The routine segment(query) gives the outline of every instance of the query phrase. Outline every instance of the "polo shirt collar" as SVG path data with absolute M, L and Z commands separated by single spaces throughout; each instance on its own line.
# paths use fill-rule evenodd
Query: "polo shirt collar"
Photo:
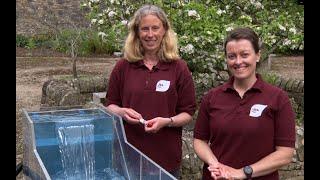
M 154 69 L 166 70 L 169 69 L 170 63 L 170 62 L 159 61 L 157 64 L 157 65 L 154 66 Z M 144 65 L 143 60 L 140 60 L 136 62 L 133 62 L 134 67 L 139 68 L 145 67 L 145 63 Z
M 263 82 L 262 78 L 260 74 L 256 73 L 256 76 L 257 80 L 254 84 L 250 89 L 256 90 L 262 92 L 263 88 Z M 227 82 L 227 83 L 224 84 L 222 88 L 222 90 L 226 92 L 228 90 L 235 90 L 233 86 L 234 78 L 234 76 L 231 76 Z

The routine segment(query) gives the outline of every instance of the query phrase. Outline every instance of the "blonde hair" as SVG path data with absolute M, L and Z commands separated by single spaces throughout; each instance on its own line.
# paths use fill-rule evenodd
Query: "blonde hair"
M 129 33 L 126 39 L 124 47 L 124 58 L 131 62 L 135 62 L 143 59 L 144 55 L 144 50 L 140 42 L 138 34 L 139 32 L 139 24 L 142 18 L 143 17 L 150 14 L 157 16 L 161 20 L 166 32 L 162 40 L 160 49 L 157 54 L 161 61 L 170 61 L 179 59 L 178 47 L 177 42 L 177 38 L 175 33 L 171 27 L 166 15 L 162 9 L 154 5 L 145 5 L 138 9 L 135 13 L 132 19 L 129 23 L 128 27 L 129 29 Z

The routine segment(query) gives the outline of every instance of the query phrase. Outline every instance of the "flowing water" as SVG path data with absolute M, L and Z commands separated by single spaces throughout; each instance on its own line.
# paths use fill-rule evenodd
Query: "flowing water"
M 95 164 L 94 153 L 95 152 L 94 145 L 94 126 L 90 124 L 85 125 L 62 127 L 58 127 L 59 150 L 61 154 L 62 167 L 64 172 L 63 174 L 66 180 L 68 180 L 72 178 L 88 180 L 94 179 Z
M 61 159 L 63 170 L 55 174 L 55 176 L 51 179 L 60 180 L 124 180 L 124 178 L 117 173 L 111 168 L 107 168 L 100 170 L 95 170 L 95 158 L 94 151 L 95 153 L 94 138 L 94 126 L 90 124 L 84 124 L 84 125 L 61 127 L 58 128 L 59 150 L 61 154 Z

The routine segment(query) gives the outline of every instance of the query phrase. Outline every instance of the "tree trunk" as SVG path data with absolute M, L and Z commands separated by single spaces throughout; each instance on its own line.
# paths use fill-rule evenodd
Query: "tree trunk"
M 77 70 L 76 65 L 77 57 L 73 57 L 72 60 L 73 58 L 73 77 L 74 79 L 79 77 L 77 75 Z
M 71 55 L 73 63 L 72 67 L 73 77 L 74 79 L 78 78 L 76 65 L 77 59 L 77 55 L 75 51 L 75 41 L 72 41 L 71 44 Z

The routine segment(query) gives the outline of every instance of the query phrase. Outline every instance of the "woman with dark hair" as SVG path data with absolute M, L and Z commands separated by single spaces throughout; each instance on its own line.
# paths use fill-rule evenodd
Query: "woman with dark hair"
M 117 62 L 110 76 L 105 105 L 107 109 L 119 115 L 125 120 L 124 125 L 128 141 L 137 148 L 176 177 L 179 177 L 182 152 L 182 127 L 191 121 L 196 108 L 194 83 L 190 72 L 185 61 L 180 58 L 178 52 L 176 36 L 163 10 L 156 6 L 152 5 L 145 5 L 136 11 L 132 19 L 129 23 L 129 33 L 124 46 L 124 58 Z
M 264 82 L 261 77 L 256 71 L 256 65 L 260 58 L 260 52 L 259 39 L 256 33 L 252 30 L 248 28 L 237 28 L 230 32 L 227 37 L 224 44 L 226 60 L 228 68 L 232 75 L 228 82 L 211 90 L 203 96 L 199 112 L 194 130 L 194 149 L 199 158 L 204 161 L 203 172 L 203 179 L 252 179 L 275 180 L 279 179 L 278 170 L 281 167 L 290 163 L 293 156 L 295 144 L 295 116 L 293 111 L 287 93 L 279 88 Z

